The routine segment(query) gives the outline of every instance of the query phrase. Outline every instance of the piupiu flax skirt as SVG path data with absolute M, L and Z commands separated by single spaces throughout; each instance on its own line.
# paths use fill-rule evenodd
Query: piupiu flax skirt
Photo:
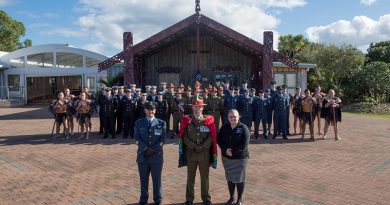
M 238 183 L 245 182 L 246 169 L 247 169 L 248 162 L 248 158 L 238 159 L 230 159 L 223 157 L 222 156 L 222 161 L 224 168 L 225 172 L 226 180 L 234 183 Z

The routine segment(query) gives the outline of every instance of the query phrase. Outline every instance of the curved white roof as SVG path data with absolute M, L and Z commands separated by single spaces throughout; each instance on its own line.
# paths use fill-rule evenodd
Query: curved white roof
M 107 59 L 108 59 L 108 57 L 94 52 L 72 46 L 68 44 L 46 44 L 42 45 L 38 45 L 17 50 L 4 55 L 0 57 L 1 61 L 8 63 L 10 59 L 13 59 L 18 58 L 24 56 L 43 53 L 57 52 L 61 52 L 77 54 L 88 57 L 98 60 L 103 61 Z

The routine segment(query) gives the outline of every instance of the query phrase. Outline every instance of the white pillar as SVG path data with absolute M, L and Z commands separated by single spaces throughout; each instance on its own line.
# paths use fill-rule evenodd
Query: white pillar
M 53 67 L 56 68 L 57 66 L 56 52 L 53 52 Z

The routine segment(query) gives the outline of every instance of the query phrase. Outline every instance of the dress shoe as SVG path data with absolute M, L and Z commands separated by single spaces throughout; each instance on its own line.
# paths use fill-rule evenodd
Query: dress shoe
M 138 205 L 146 205 L 148 203 L 146 202 L 139 202 Z
M 264 135 L 264 139 L 268 139 L 268 135 Z
M 238 200 L 235 205 L 242 205 L 242 202 Z
M 273 135 L 272 139 L 275 139 L 276 137 L 276 135 Z
M 288 140 L 287 136 L 283 136 L 283 139 Z
M 108 135 L 104 135 L 103 138 L 104 139 L 108 138 Z
M 194 203 L 191 201 L 187 201 L 183 204 L 186 205 L 192 205 Z
M 233 205 L 233 199 L 229 199 L 225 204 L 226 205 Z
M 207 201 L 203 202 L 203 205 L 212 205 L 212 202 L 210 201 Z
M 161 200 L 160 202 L 154 202 L 154 205 L 161 205 L 162 204 Z

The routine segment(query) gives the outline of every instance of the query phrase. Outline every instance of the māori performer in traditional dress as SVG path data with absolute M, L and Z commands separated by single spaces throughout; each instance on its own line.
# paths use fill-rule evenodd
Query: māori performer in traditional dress
M 64 95 L 64 99 L 67 101 L 68 107 L 67 111 L 68 117 L 67 115 L 68 121 L 67 119 L 68 126 L 70 133 L 70 135 L 73 135 L 74 131 L 74 115 L 76 114 L 76 110 L 75 112 L 73 104 L 75 100 L 75 96 L 70 93 L 70 89 L 66 87 Z
M 64 97 L 64 93 L 62 92 L 61 91 L 58 95 L 58 99 L 53 101 L 51 105 L 52 108 L 55 116 L 56 134 L 53 138 L 53 139 L 59 136 L 60 128 L 61 130 L 61 125 L 63 125 L 64 134 L 68 140 L 69 137 L 68 134 L 68 121 L 67 123 L 68 117 L 68 113 L 67 115 L 68 107 L 67 101 Z
M 242 195 L 244 190 L 245 182 L 245 178 L 249 155 L 248 147 L 250 139 L 250 133 L 248 127 L 244 124 L 238 121 L 240 117 L 237 110 L 232 109 L 228 113 L 228 123 L 225 123 L 221 128 L 218 133 L 217 142 L 221 150 L 222 156 L 222 160 L 225 171 L 226 180 L 227 180 L 230 197 L 226 204 L 233 204 L 235 187 L 237 187 L 238 196 L 236 204 L 241 205 L 242 203 Z
M 296 88 L 296 92 L 292 100 L 292 110 L 294 118 L 293 119 L 294 130 L 294 134 L 297 134 L 296 127 L 297 129 L 297 124 L 299 121 L 299 128 L 301 133 L 304 134 L 304 132 L 302 132 L 302 102 L 303 96 L 301 93 L 301 88 L 297 87 L 299 88 Z
M 80 129 L 81 133 L 79 139 L 85 138 L 84 137 L 84 128 L 86 134 L 85 136 L 88 141 L 89 137 L 91 120 L 91 111 L 92 113 L 91 106 L 91 100 L 86 99 L 86 92 L 82 92 L 80 95 L 80 99 L 76 102 L 76 110 L 78 114 L 77 115 L 77 120 L 80 126 L 81 130 Z
M 331 89 L 328 93 L 328 97 L 327 95 L 323 100 L 323 109 L 321 113 L 321 117 L 325 119 L 324 135 L 322 139 L 326 139 L 329 126 L 330 125 L 334 126 L 334 130 L 335 138 L 336 141 L 340 140 L 340 137 L 338 135 L 338 128 L 337 123 L 342 121 L 341 120 L 341 99 L 337 97 L 335 97 L 335 91 Z
M 326 94 L 321 92 L 321 88 L 318 84 L 315 88 L 315 93 L 311 94 L 318 103 L 316 104 L 314 104 L 313 110 L 314 118 L 314 122 L 317 118 L 318 135 L 320 136 L 324 134 L 323 133 L 321 130 L 321 114 L 323 99 L 326 95 Z
M 311 139 L 314 140 L 314 127 L 313 120 L 314 116 L 313 110 L 313 106 L 318 103 L 310 94 L 310 90 L 306 89 L 304 98 L 302 100 L 302 110 L 301 114 L 302 124 L 302 140 L 304 137 L 306 126 L 306 124 L 309 123 L 309 127 Z

